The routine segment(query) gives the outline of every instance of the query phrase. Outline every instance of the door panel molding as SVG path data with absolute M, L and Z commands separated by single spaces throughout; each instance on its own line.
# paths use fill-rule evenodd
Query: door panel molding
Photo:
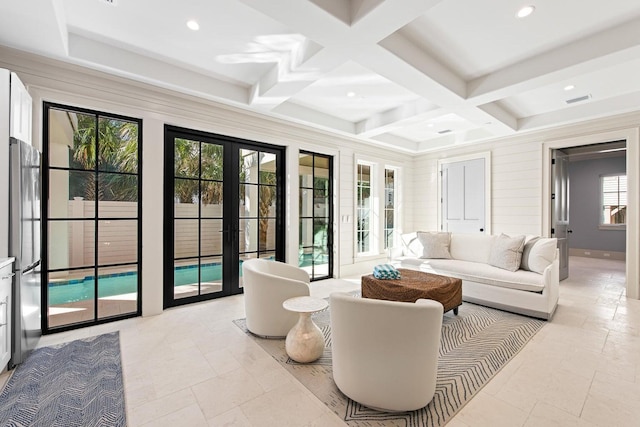
M 442 159 L 437 160 L 437 197 L 439 209 L 437 211 L 437 226 L 438 230 L 442 229 L 444 223 L 444 219 L 442 213 L 442 201 L 444 196 L 442 191 L 443 187 L 443 177 L 441 173 L 444 166 L 454 163 L 465 162 L 473 160 L 484 159 L 484 181 L 485 191 L 484 210 L 485 220 L 484 229 L 486 234 L 491 234 L 492 230 L 491 203 L 491 151 L 484 152 L 471 154 Z

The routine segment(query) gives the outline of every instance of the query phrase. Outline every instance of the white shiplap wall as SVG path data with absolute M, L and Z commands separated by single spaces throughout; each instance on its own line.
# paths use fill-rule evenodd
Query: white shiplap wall
M 438 198 L 438 160 L 449 159 L 476 154 L 480 157 L 486 152 L 490 152 L 491 164 L 491 206 L 492 214 L 489 218 L 492 234 L 542 234 L 542 209 L 541 205 L 542 183 L 542 143 L 534 141 L 521 141 L 515 142 L 506 140 L 501 142 L 495 142 L 463 147 L 442 152 L 429 153 L 416 158 L 416 170 L 413 185 L 419 191 L 415 195 L 417 209 L 414 216 L 414 230 L 436 230 L 438 226 L 438 212 L 440 205 Z

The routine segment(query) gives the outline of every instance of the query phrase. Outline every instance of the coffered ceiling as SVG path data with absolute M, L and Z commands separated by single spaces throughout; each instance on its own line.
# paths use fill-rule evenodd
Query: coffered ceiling
M 636 0 L 522 0 L 235 0 L 183 0 L 174 2 L 150 0 L 3 0 L 0 4 L 0 44 L 304 124 L 408 152 L 418 152 L 640 110 L 640 2 Z M 536 8 L 527 18 L 516 18 L 517 11 L 526 4 Z M 199 31 L 186 27 L 189 20 L 197 20 Z

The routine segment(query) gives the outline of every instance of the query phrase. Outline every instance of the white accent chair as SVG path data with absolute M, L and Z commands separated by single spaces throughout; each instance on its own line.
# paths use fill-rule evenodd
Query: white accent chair
M 260 259 L 251 259 L 243 262 L 242 266 L 243 272 L 243 283 L 247 329 L 252 333 L 259 336 L 273 338 L 283 338 L 296 323 L 299 317 L 298 313 L 286 311 L 281 304 L 289 298 L 310 295 L 309 285 L 310 279 L 307 272 L 297 267 L 285 263 Z
M 330 307 L 333 375 L 335 383 L 344 394 L 353 400 L 373 409 L 392 412 L 399 411 L 412 411 L 426 406 L 433 398 L 435 391 L 439 350 L 444 306 L 437 301 L 420 299 L 413 303 L 400 302 L 354 297 L 346 293 L 335 292 L 330 295 Z

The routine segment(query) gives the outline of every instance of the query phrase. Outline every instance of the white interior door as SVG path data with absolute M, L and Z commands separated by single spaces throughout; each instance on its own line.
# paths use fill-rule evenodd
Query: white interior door
M 552 151 L 552 183 L 551 206 L 552 217 L 551 224 L 551 236 L 557 238 L 558 242 L 559 256 L 559 279 L 563 280 L 568 277 L 569 263 L 569 244 L 568 240 L 570 231 L 569 228 L 569 182 L 568 167 L 569 159 L 566 153 L 557 149 Z
M 441 168 L 442 182 L 442 224 L 441 229 L 445 231 L 470 233 L 485 232 L 485 194 L 486 190 L 485 183 L 485 158 L 479 158 L 464 161 L 442 164 Z

